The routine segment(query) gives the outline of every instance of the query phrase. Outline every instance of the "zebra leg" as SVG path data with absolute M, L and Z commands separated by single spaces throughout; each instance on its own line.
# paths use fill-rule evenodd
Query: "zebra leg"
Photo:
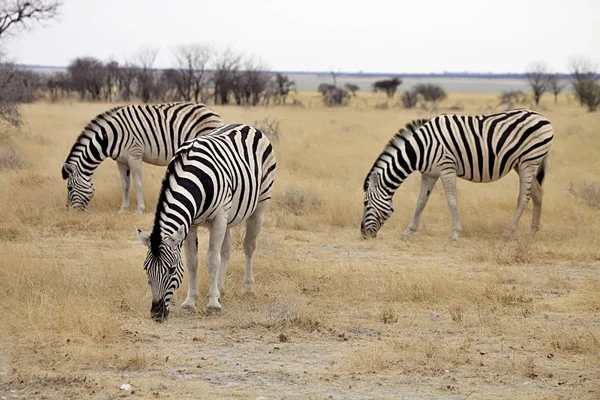
M 531 191 L 533 203 L 533 212 L 531 230 L 532 233 L 539 231 L 540 224 L 542 204 L 543 194 L 543 188 L 541 184 L 535 177 L 532 182 L 532 189 Z
M 421 186 L 419 196 L 417 203 L 416 210 L 413 218 L 410 224 L 403 234 L 406 239 L 410 238 L 411 235 L 418 230 L 419 225 L 421 216 L 429 198 L 430 194 L 433 189 L 438 178 L 437 176 L 432 176 L 423 174 L 421 178 Z
M 502 235 L 506 238 L 512 235 L 518 224 L 520 218 L 531 197 L 532 181 L 534 179 L 535 169 L 528 165 L 526 166 L 520 165 L 517 171 L 519 175 L 519 183 L 520 181 L 517 209 L 509 225 Z
M 458 212 L 457 201 L 457 188 L 456 183 L 457 177 L 455 171 L 449 171 L 441 176 L 442 181 L 445 191 L 449 208 L 452 218 L 452 223 L 453 229 L 449 237 L 452 241 L 456 241 L 460 232 L 462 228 Z
M 133 181 L 136 193 L 137 207 L 138 213 L 142 214 L 145 209 L 145 205 L 143 196 L 142 173 L 142 159 L 133 161 L 130 165 Z
M 227 228 L 221 249 L 221 261 L 218 279 L 218 287 L 222 297 L 224 293 L 224 288 L 227 269 L 231 254 L 232 246 L 230 228 Z
M 227 214 L 223 213 L 219 213 L 213 220 L 210 226 L 209 247 L 207 255 L 206 262 L 210 277 L 207 307 L 208 312 L 220 312 L 222 307 L 219 301 L 220 295 L 218 285 L 219 272 L 221 264 L 221 251 L 227 228 Z
M 117 214 L 121 214 L 125 213 L 128 208 L 129 210 L 130 204 L 130 170 L 128 164 L 117 161 L 118 166 L 120 174 L 122 187 L 122 205 Z
M 254 278 L 253 279 L 252 262 L 253 256 L 257 243 L 257 239 L 264 221 L 264 217 L 269 201 L 267 200 L 258 205 L 255 211 L 246 221 L 246 228 L 243 240 L 243 245 L 246 262 L 245 277 L 244 281 L 248 292 L 253 292 Z
M 181 304 L 182 308 L 192 311 L 196 310 L 195 306 L 196 302 L 199 297 L 199 292 L 197 280 L 198 256 L 197 226 L 192 225 L 186 238 L 183 244 L 185 253 L 188 276 L 188 291 L 186 300 Z

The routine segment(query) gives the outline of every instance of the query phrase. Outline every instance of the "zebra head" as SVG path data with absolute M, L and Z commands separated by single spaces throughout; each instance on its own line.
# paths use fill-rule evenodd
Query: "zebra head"
M 361 234 L 363 239 L 370 238 L 375 238 L 381 227 L 394 211 L 392 199 L 392 195 L 384 187 L 381 179 L 381 175 L 374 169 L 367 177 L 364 184 L 365 195 L 363 200 L 364 206 L 364 211 L 361 226 Z
M 66 204 L 67 208 L 72 208 L 81 211 L 85 209 L 93 197 L 95 190 L 90 176 L 86 176 L 80 173 L 80 171 L 74 164 L 64 163 L 62 170 L 62 176 L 64 180 L 67 180 L 67 202 Z
M 153 320 L 157 322 L 162 322 L 168 317 L 170 304 L 173 293 L 181 284 L 183 276 L 183 265 L 181 257 L 181 244 L 185 237 L 185 229 L 182 225 L 178 231 L 170 235 L 163 237 L 158 240 L 152 237 L 155 233 L 151 235 L 143 232 L 136 228 L 138 238 L 148 249 L 147 255 L 143 265 L 147 275 L 152 294 L 152 303 L 150 313 Z

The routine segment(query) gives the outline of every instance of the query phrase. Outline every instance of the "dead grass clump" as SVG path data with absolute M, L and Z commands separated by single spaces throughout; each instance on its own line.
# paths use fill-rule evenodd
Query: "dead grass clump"
M 308 192 L 305 190 L 295 187 L 287 187 L 279 201 L 284 208 L 295 215 L 303 215 L 307 213 L 313 213 L 321 207 L 323 203 L 322 199 L 313 194 Z
M 531 263 L 537 256 L 537 250 L 532 237 L 523 237 L 512 240 L 505 241 L 487 246 L 481 246 L 476 248 L 473 260 L 479 262 L 492 262 L 499 265 L 518 265 Z
M 552 348 L 556 350 L 560 350 L 568 352 L 587 353 L 589 352 L 596 353 L 600 351 L 600 340 L 590 331 L 575 327 L 561 327 L 551 331 L 549 338 L 549 342 Z
M 594 182 L 590 183 L 582 182 L 584 183 L 578 184 L 571 183 L 569 187 L 569 193 L 575 197 L 579 201 L 588 206 L 595 208 L 600 208 L 600 186 Z
M 254 121 L 254 126 L 267 136 L 272 142 L 277 142 L 281 139 L 282 135 L 280 128 L 280 120 L 274 118 L 266 117 L 259 121 Z
M 0 170 L 17 170 L 24 169 L 27 165 L 27 163 L 23 156 L 19 151 L 12 147 L 0 145 Z
M 523 289 L 518 289 L 515 287 L 507 289 L 497 285 L 486 285 L 483 294 L 485 298 L 493 303 L 504 307 L 517 306 L 521 306 L 524 304 L 529 304 L 533 302 L 533 297 L 525 292 Z
M 0 226 L 0 241 L 15 241 L 19 240 L 25 236 L 25 232 L 21 229 L 13 226 Z
M 398 317 L 395 310 L 391 306 L 387 306 L 382 309 L 381 314 L 381 319 L 384 324 L 390 324 L 398 322 Z
M 453 305 L 448 308 L 449 313 L 453 322 L 462 322 L 463 320 L 464 314 L 464 310 L 462 306 L 458 305 Z

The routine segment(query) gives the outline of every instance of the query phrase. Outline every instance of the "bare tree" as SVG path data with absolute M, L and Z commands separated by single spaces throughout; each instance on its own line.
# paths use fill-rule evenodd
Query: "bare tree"
M 197 102 L 200 101 L 202 92 L 206 88 L 208 79 L 206 70 L 213 53 L 211 46 L 200 44 L 190 44 L 176 47 L 173 51 L 176 67 L 171 77 L 177 89 L 178 94 L 181 99 L 188 101 L 193 100 Z
M 598 73 L 598 65 L 583 56 L 571 59 L 570 64 L 570 68 L 573 79 L 573 87 L 575 95 L 580 103 L 581 107 L 587 105 L 590 111 L 595 111 L 599 105 L 596 102 L 597 87 Z
M 53 1 L 37 0 L 4 0 L 0 2 L 0 39 L 2 39 L 7 35 L 19 28 L 24 29 L 30 28 L 33 23 L 42 23 L 46 21 L 55 19 L 58 15 L 62 2 L 54 0 Z
M 552 74 L 548 74 L 547 78 L 548 88 L 553 94 L 554 96 L 554 100 L 555 104 L 557 104 L 558 96 L 563 90 L 566 86 L 565 83 L 561 82 L 559 78 L 558 74 L 554 73 Z
M 344 86 L 345 89 L 352 93 L 353 96 L 356 97 L 356 93 L 359 89 L 359 86 L 355 84 L 347 83 Z
M 120 67 L 117 61 L 109 61 L 105 66 L 105 76 L 104 99 L 109 102 L 112 101 L 113 92 L 118 82 L 120 74 Z
M 35 23 L 42 23 L 56 18 L 62 4 L 58 1 L 30 0 L 26 1 L 18 0 L 2 0 L 0 3 L 0 48 L 2 45 L 2 41 L 8 36 L 19 29 L 26 29 L 31 27 Z M 14 65 L 5 63 L 0 63 L 0 123 L 6 124 L 17 127 L 21 124 L 21 114 L 20 103 L 24 101 L 24 93 L 27 89 L 27 82 L 19 76 L 19 71 Z
M 216 56 L 213 69 L 213 74 L 212 78 L 214 85 L 214 92 L 215 104 L 229 104 L 229 94 L 233 91 L 235 78 L 236 79 L 241 61 L 241 57 L 228 48 Z
M 158 54 L 158 48 L 147 46 L 142 48 L 134 55 L 133 62 L 137 69 L 137 95 L 144 103 L 148 103 L 151 99 L 156 89 L 156 75 L 153 66 Z
M 544 63 L 541 62 L 531 63 L 526 72 L 526 76 L 530 87 L 531 87 L 535 104 L 537 106 L 539 106 L 539 102 L 542 96 L 546 91 L 548 87 L 548 75 L 547 68 Z
M 117 80 L 118 87 L 118 91 L 123 101 L 130 101 L 133 91 L 132 87 L 135 79 L 138 73 L 137 69 L 132 63 L 126 63 L 123 67 L 119 68 Z

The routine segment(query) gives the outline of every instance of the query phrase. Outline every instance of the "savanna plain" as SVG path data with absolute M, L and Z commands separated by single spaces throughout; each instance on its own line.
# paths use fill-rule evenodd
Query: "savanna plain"
M 135 238 L 134 226 L 149 231 L 165 167 L 144 166 L 145 215 L 133 210 L 117 216 L 122 197 L 117 164 L 107 159 L 94 174 L 96 194 L 85 213 L 65 210 L 66 186 L 59 172 L 69 150 L 85 123 L 114 104 L 67 102 L 39 102 L 24 106 L 25 125 L 19 133 L 0 137 L 0 277 L 0 397 L 5 398 L 61 399 L 66 398 L 248 398 L 281 399 L 489 398 L 600 399 L 600 113 L 589 113 L 567 97 L 544 98 L 539 110 L 553 122 L 555 137 L 545 188 L 541 231 L 530 237 L 531 203 L 512 238 L 505 240 L 501 235 L 516 207 L 518 184 L 516 173 L 490 184 L 475 184 L 459 180 L 459 209 L 464 229 L 456 245 L 447 239 L 452 224 L 442 187 L 438 184 L 423 215 L 420 229 L 408 242 L 401 239 L 414 211 L 419 188 L 419 173 L 411 175 L 394 196 L 395 212 L 374 240 L 361 240 L 359 227 L 362 214 L 362 180 L 392 134 L 412 119 L 433 116 L 433 111 L 373 107 L 382 97 L 362 93 L 344 108 L 322 108 L 318 93 L 300 93 L 305 107 L 280 106 L 251 108 L 214 106 L 227 122 L 256 123 L 268 118 L 280 121 L 278 136 L 271 134 L 278 161 L 274 193 L 254 262 L 255 294 L 245 293 L 243 282 L 242 226 L 234 231 L 234 249 L 220 315 L 206 314 L 201 302 L 195 315 L 180 309 L 187 291 L 187 276 L 175 295 L 169 320 L 159 325 L 149 318 L 151 294 L 142 265 L 146 250 Z M 496 108 L 496 94 L 450 94 L 439 110 L 461 103 L 464 113 L 485 113 Z M 208 231 L 199 231 L 201 300 L 207 293 L 208 274 L 202 261 L 207 247 Z M 119 390 L 123 383 L 131 384 L 131 391 Z

